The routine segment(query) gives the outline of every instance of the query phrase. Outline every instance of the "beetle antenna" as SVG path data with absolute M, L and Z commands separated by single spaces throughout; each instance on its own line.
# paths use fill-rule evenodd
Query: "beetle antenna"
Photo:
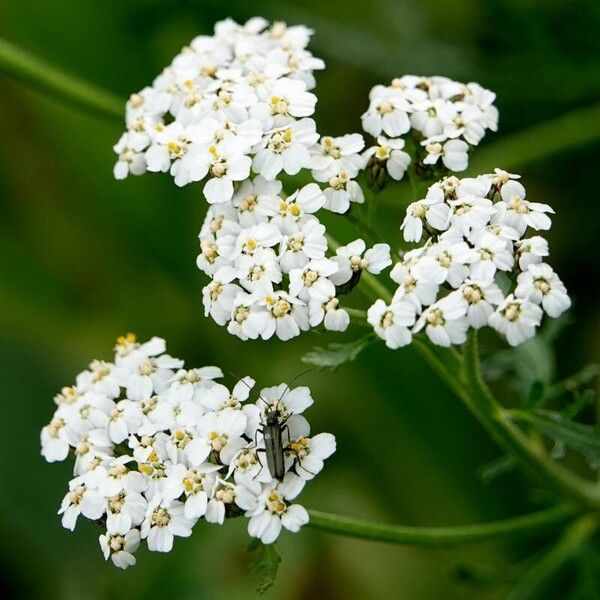
M 290 392 L 290 388 L 293 383 L 305 375 L 306 375 L 312 371 L 314 369 L 309 369 L 303 372 L 302 372 L 294 377 L 286 386 L 286 388 L 278 400 L 278 404 L 289 390 Z
M 248 387 L 248 388 L 251 392 L 253 388 L 245 381 L 245 378 L 243 378 L 231 371 L 228 372 L 237 379 L 237 382 L 241 382 Z M 261 400 L 268 406 L 270 406 L 270 405 L 259 393 L 258 398 Z

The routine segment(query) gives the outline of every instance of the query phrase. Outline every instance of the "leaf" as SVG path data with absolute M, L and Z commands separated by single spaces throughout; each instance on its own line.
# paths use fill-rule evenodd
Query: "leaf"
M 531 411 L 514 411 L 512 414 L 515 419 L 529 423 L 555 441 L 559 448 L 563 445 L 579 452 L 586 457 L 592 468 L 600 468 L 600 426 L 589 426 L 574 422 L 558 412 L 543 410 Z
M 532 383 L 524 406 L 527 408 L 534 408 L 540 403 L 543 398 L 545 389 L 544 383 L 537 380 Z
M 484 465 L 478 469 L 478 474 L 481 480 L 484 484 L 488 484 L 499 477 L 511 471 L 516 467 L 517 463 L 516 459 L 513 457 L 508 455 L 504 455 Z
M 555 356 L 553 345 L 558 335 L 570 323 L 568 315 L 556 319 L 548 319 L 539 335 L 514 348 L 494 353 L 482 361 L 482 368 L 485 378 L 494 381 L 506 376 L 512 376 L 512 384 L 526 399 L 536 381 L 548 387 L 555 380 Z M 540 397 L 540 401 L 546 400 Z
M 316 347 L 311 351 L 302 356 L 301 360 L 306 363 L 313 365 L 321 369 L 335 370 L 345 363 L 350 362 L 356 359 L 362 350 L 363 350 L 376 339 L 375 334 L 369 333 L 369 334 L 351 342 L 345 343 L 330 343 L 325 348 L 321 347 Z
M 258 593 L 262 595 L 274 584 L 281 559 L 276 549 L 274 544 L 264 544 L 258 540 L 253 540 L 247 549 L 255 554 L 254 560 L 250 565 L 250 573 L 257 578 L 258 581 L 256 589 Z

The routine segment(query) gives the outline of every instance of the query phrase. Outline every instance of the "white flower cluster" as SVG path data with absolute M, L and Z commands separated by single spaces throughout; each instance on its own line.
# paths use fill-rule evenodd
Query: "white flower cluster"
M 325 68 L 323 62 L 305 49 L 312 32 L 304 26 L 289 27 L 255 18 L 241 26 L 228 19 L 216 24 L 213 36 L 198 36 L 149 87 L 132 96 L 127 105 L 127 131 L 114 149 L 120 155 L 114 171 L 117 178 L 148 171 L 170 171 L 178 185 L 204 180 L 203 194 L 211 205 L 200 233 L 200 254 L 196 263 L 212 280 L 203 290 L 205 313 L 242 339 L 270 338 L 273 334 L 286 341 L 303 331 L 323 323 L 328 330 L 344 331 L 349 325 L 349 314 L 339 307 L 338 288 L 346 285 L 364 269 L 376 274 L 391 263 L 389 247 L 382 243 L 368 250 L 360 239 L 337 251 L 336 257 L 326 258 L 328 246 L 325 227 L 314 214 L 323 208 L 339 213 L 348 212 L 351 202 L 364 203 L 364 194 L 355 179 L 365 164 L 364 141 L 360 133 L 319 139 L 313 115 L 317 98 L 310 91 L 314 86 L 313 70 Z M 286 197 L 279 176 L 296 174 L 302 169 L 310 169 L 315 183 L 310 183 Z
M 203 517 L 208 522 L 222 524 L 226 517 L 247 516 L 249 535 L 271 544 L 283 528 L 296 532 L 309 521 L 306 509 L 293 502 L 306 483 L 323 468 L 323 461 L 335 451 L 335 438 L 327 432 L 310 437 L 310 426 L 301 413 L 314 402 L 307 387 L 290 388 L 284 384 L 262 390 L 256 403 L 247 402 L 255 382 L 247 376 L 231 390 L 214 380 L 223 375 L 217 367 L 184 370 L 182 361 L 165 354 L 165 341 L 157 337 L 141 344 L 130 334 L 118 339 L 114 362 L 93 361 L 87 370 L 78 375 L 74 386 L 65 388 L 55 397 L 57 408 L 51 422 L 41 432 L 42 454 L 48 462 L 62 461 L 71 453 L 75 456 L 74 476 L 59 511 L 63 526 L 73 531 L 80 514 L 104 527 L 99 539 L 104 557 L 123 569 L 136 563 L 134 554 L 143 538 L 151 551 L 170 552 L 175 536 L 189 537 L 196 522 Z M 281 466 L 277 478 L 271 475 L 263 431 L 266 415 L 274 415 L 282 432 Z
M 396 348 L 410 343 L 413 334 L 423 329 L 432 342 L 441 346 L 464 343 L 469 327 L 477 329 L 489 325 L 505 336 L 511 345 L 517 345 L 534 335 L 545 311 L 550 317 L 557 317 L 571 305 L 564 285 L 545 260 L 549 253 L 547 240 L 538 235 L 525 237 L 528 230 L 545 231 L 551 228 L 549 213 L 554 212 L 550 206 L 527 200 L 524 186 L 516 180 L 520 177 L 496 168 L 495 173 L 472 178 L 447 177 L 429 187 L 425 198 L 409 205 L 402 226 L 405 241 L 419 242 L 425 232 L 429 237 L 425 244 L 404 254 L 401 261 L 392 268 L 391 277 L 399 286 L 390 305 L 379 299 L 368 311 L 368 320 L 390 348 Z
M 476 83 L 463 84 L 442 76 L 424 77 L 406 75 L 393 80 L 389 86 L 377 85 L 371 90 L 369 107 L 362 117 L 362 128 L 377 139 L 377 144 L 366 152 L 366 156 L 384 166 L 390 177 L 396 180 L 401 180 L 412 158 L 403 150 L 405 143 L 404 137 L 410 133 L 414 144 L 418 163 L 422 166 L 436 166 L 441 162 L 446 169 L 456 172 L 464 171 L 468 165 L 469 146 L 476 146 L 483 138 L 487 129 L 497 131 L 498 112 L 494 104 L 495 94 Z
M 315 85 L 313 70 L 324 69 L 324 63 L 306 50 L 312 31 L 304 26 L 287 27 L 284 23 L 274 23 L 269 28 L 266 20 L 256 17 L 241 26 L 230 19 L 216 23 L 213 36 L 198 36 L 174 58 L 171 64 L 154 81 L 152 85 L 131 96 L 126 107 L 127 130 L 114 148 L 119 157 L 114 172 L 119 180 L 129 173 L 170 172 L 178 185 L 205 180 L 204 195 L 209 203 L 228 202 L 234 193 L 234 182 L 247 180 L 251 169 L 272 181 L 281 171 L 294 175 L 304 168 L 310 168 L 312 159 L 309 150 L 318 140 L 314 120 L 307 118 L 315 112 L 316 96 L 308 91 Z
M 242 26 L 229 19 L 215 24 L 214 36 L 200 36 L 194 39 L 154 81 L 152 85 L 131 96 L 126 107 L 127 130 L 113 149 L 119 157 L 113 172 L 119 180 L 131 173 L 170 172 L 178 186 L 204 180 L 203 194 L 210 204 L 232 201 L 237 183 L 248 180 L 251 171 L 262 176 L 261 181 L 274 181 L 281 172 L 294 176 L 302 169 L 312 169 L 316 181 L 327 182 L 324 205 L 337 212 L 346 212 L 351 201 L 363 202 L 363 193 L 353 180 L 365 160 L 358 154 L 364 146 L 363 137 L 357 134 L 338 138 L 324 137 L 320 144 L 313 115 L 317 99 L 310 91 L 315 85 L 313 70 L 324 69 L 324 63 L 306 50 L 312 31 L 304 26 L 287 27 L 284 23 L 273 23 L 269 28 L 266 20 L 256 17 Z
M 350 321 L 349 314 L 341 307 L 338 296 L 350 289 L 357 283 L 363 269 L 377 275 L 392 263 L 388 244 L 376 244 L 367 250 L 363 240 L 359 239 L 337 249 L 335 256 L 326 258 L 328 246 L 324 227 L 313 213 L 325 203 L 325 197 L 315 182 L 308 184 L 287 198 L 283 198 L 281 184 L 259 178 L 244 183 L 231 202 L 210 207 L 199 236 L 201 250 L 197 262 L 199 268 L 212 279 L 203 290 L 204 312 L 241 339 L 268 339 L 274 335 L 283 340 L 288 340 L 313 327 L 323 324 L 327 330 L 345 331 Z

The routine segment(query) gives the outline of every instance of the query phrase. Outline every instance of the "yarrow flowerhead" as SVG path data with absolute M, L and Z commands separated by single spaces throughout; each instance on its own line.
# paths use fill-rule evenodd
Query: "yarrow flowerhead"
M 100 524 L 104 532 L 98 538 L 104 557 L 123 569 L 135 564 L 135 553 L 144 539 L 150 551 L 169 552 L 176 537 L 188 537 L 199 519 L 222 525 L 226 518 L 246 516 L 249 534 L 267 544 L 276 540 L 282 528 L 295 532 L 308 522 L 308 512 L 294 501 L 307 482 L 323 469 L 323 461 L 335 451 L 335 437 L 326 433 L 310 436 L 310 426 L 302 413 L 314 402 L 307 387 L 290 388 L 284 384 L 262 390 L 253 404 L 250 400 L 255 383 L 249 376 L 239 380 L 232 391 L 217 381 L 223 374 L 217 366 L 185 370 L 183 362 L 166 354 L 165 341 L 157 337 L 139 344 L 131 333 L 118 339 L 113 362 L 92 361 L 89 368 L 78 375 L 74 386 L 63 388 L 55 398 L 57 408 L 51 421 L 41 432 L 42 455 L 49 462 L 65 460 L 70 453 L 74 458 L 74 474 L 59 510 L 63 526 L 73 531 L 80 516 Z M 276 411 L 276 423 L 283 440 L 278 474 L 271 471 L 268 438 L 263 433 L 266 415 Z
M 424 198 L 409 205 L 401 227 L 406 241 L 419 242 L 425 234 L 428 238 L 425 244 L 404 254 L 392 269 L 391 277 L 399 285 L 388 308 L 380 299 L 369 310 L 368 319 L 379 336 L 392 348 L 411 343 L 411 335 L 423 330 L 433 343 L 443 346 L 464 343 L 469 328 L 478 329 L 488 325 L 504 335 L 511 345 L 518 345 L 534 335 L 545 311 L 551 317 L 559 317 L 571 304 L 564 285 L 549 265 L 544 262 L 548 254 L 548 242 L 537 234 L 526 238 L 528 229 L 539 231 L 549 229 L 551 224 L 548 214 L 554 213 L 550 206 L 525 199 L 525 187 L 515 179 L 519 177 L 496 168 L 494 173 L 472 178 L 447 177 L 432 185 Z
M 406 139 L 413 149 L 415 169 L 435 175 L 446 170 L 457 172 L 464 171 L 468 165 L 468 152 L 470 147 L 478 145 L 487 130 L 497 131 L 498 112 L 494 105 L 495 94 L 476 83 L 463 84 L 441 76 L 423 77 L 407 75 L 393 79 L 389 86 L 377 85 L 370 91 L 368 108 L 362 116 L 363 130 L 377 139 L 377 145 L 368 148 L 364 154 L 369 161 L 367 172 L 374 186 L 382 187 L 386 172 L 392 179 L 401 180 L 411 160 L 411 156 L 403 150 Z
M 321 324 L 327 329 L 344 331 L 349 325 L 349 315 L 340 305 L 339 290 L 332 284 L 334 273 L 339 270 L 337 259 L 327 258 L 328 244 L 325 227 L 316 214 L 323 209 L 346 214 L 354 203 L 364 203 L 364 192 L 356 179 L 365 166 L 364 139 L 360 134 L 320 137 L 312 117 L 316 104 L 314 70 L 324 69 L 324 63 L 305 49 L 313 32 L 303 26 L 291 27 L 254 18 L 242 26 L 228 20 L 216 24 L 214 36 L 199 36 L 174 59 L 169 67 L 149 86 L 129 99 L 126 112 L 127 131 L 114 149 L 120 157 L 114 170 L 117 178 L 149 171 L 169 171 L 178 185 L 203 181 L 203 195 L 210 205 L 200 236 L 198 267 L 212 279 L 203 291 L 204 312 L 241 339 L 267 339 L 274 335 L 285 341 Z M 314 181 L 286 193 L 278 177 L 298 174 L 302 169 L 310 170 Z M 399 150 L 391 150 L 398 165 L 407 164 Z M 398 175 L 400 167 L 390 160 L 389 169 Z M 389 246 L 380 244 L 378 250 L 389 257 Z M 374 273 L 377 262 L 372 261 L 370 270 Z

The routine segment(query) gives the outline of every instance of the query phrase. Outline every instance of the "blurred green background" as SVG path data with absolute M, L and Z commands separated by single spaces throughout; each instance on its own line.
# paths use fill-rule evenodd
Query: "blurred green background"
M 2 76 L 0 102 L 3 148 L 0 154 L 0 378 L 2 382 L 0 521 L 1 587 L 8 597 L 53 598 L 144 598 L 157 597 L 238 599 L 254 597 L 243 522 L 231 522 L 221 528 L 199 525 L 191 539 L 177 541 L 169 556 L 140 551 L 136 568 L 123 573 L 103 562 L 94 525 L 82 521 L 75 535 L 61 528 L 56 512 L 68 480 L 71 464 L 46 465 L 39 456 L 38 431 L 51 417 L 53 395 L 93 358 L 109 358 L 116 336 L 131 329 L 142 338 L 164 335 L 172 353 L 194 366 L 213 364 L 254 376 L 262 386 L 289 380 L 305 368 L 299 358 L 311 347 L 340 339 L 332 335 L 307 334 L 292 342 L 242 343 L 202 316 L 201 289 L 206 280 L 196 268 L 197 234 L 206 208 L 198 188 L 177 189 L 167 176 L 149 176 L 117 182 L 112 178 L 112 147 L 122 131 L 115 123 L 84 115 Z M 124 96 L 146 85 L 196 33 L 209 33 L 215 20 L 229 16 L 241 21 L 255 14 L 315 28 L 311 50 L 326 60 L 327 70 L 318 74 L 318 127 L 324 134 L 357 131 L 371 85 L 405 73 L 442 74 L 464 81 L 475 80 L 497 92 L 501 118 L 499 134 L 489 134 L 483 145 L 597 101 L 600 89 L 597 33 L 600 26 L 600 4 L 593 2 L 491 0 L 417 1 L 281 1 L 106 0 L 100 3 L 71 0 L 3 0 L 0 4 L 0 35 L 55 64 Z M 378 344 L 336 373 L 313 372 L 304 379 L 317 399 L 310 416 L 315 431 L 332 431 L 338 438 L 338 452 L 301 497 L 307 507 L 407 524 L 440 525 L 472 523 L 520 514 L 538 507 L 535 486 L 518 471 L 484 485 L 476 471 L 500 452 L 411 348 L 391 353 Z M 279 545 L 283 561 L 277 582 L 266 598 L 505 598 L 518 565 L 540 549 L 543 539 L 515 545 L 488 544 L 448 551 L 389 546 L 340 538 L 307 529 L 299 535 L 285 535 Z M 570 323 L 558 339 L 558 374 L 568 374 L 598 357 L 597 210 L 597 142 L 546 156 L 522 169 L 530 198 L 553 205 L 557 213 L 550 236 L 552 263 L 575 298 Z M 381 211 L 397 240 L 401 207 L 387 204 Z M 546 598 L 566 597 L 571 579 L 557 580 Z M 351 232 L 331 221 L 334 235 L 348 240 Z M 504 386 L 502 399 L 514 403 L 514 389 Z

